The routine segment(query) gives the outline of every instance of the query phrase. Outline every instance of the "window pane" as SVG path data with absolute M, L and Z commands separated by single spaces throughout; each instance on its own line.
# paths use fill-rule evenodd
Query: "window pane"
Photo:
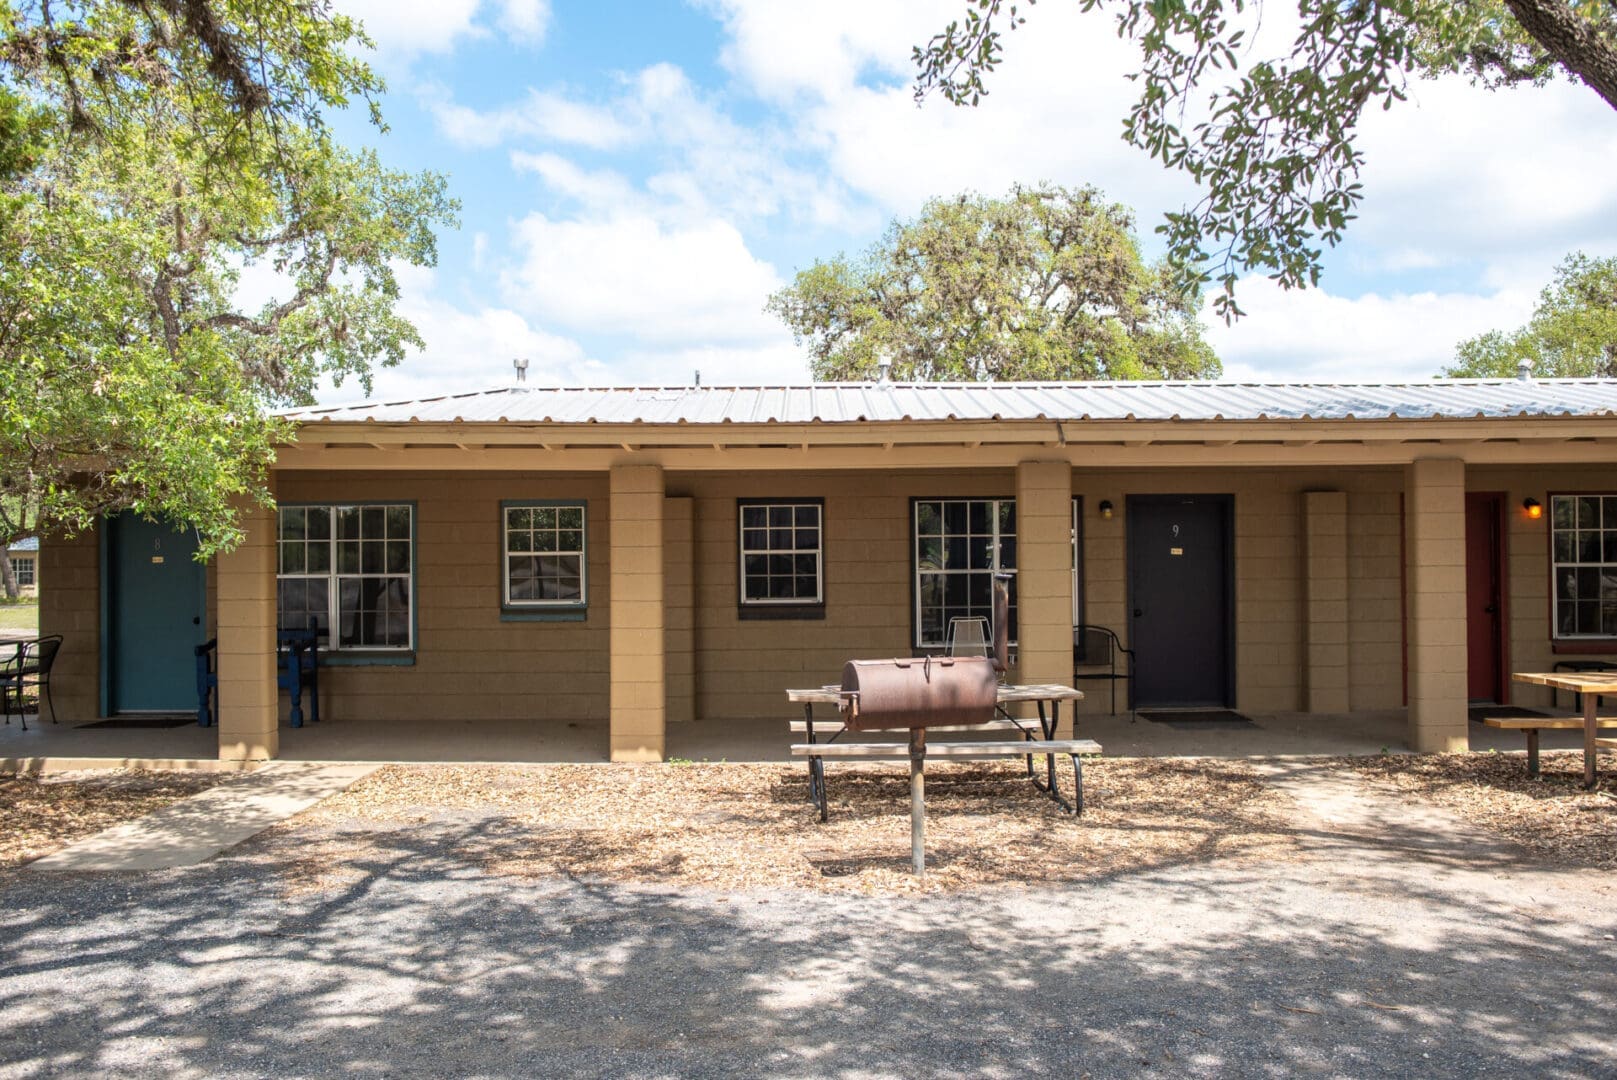
M 1002 538 L 999 551 L 999 569 L 1006 570 L 1012 570 L 1016 568 L 1017 552 L 1017 540 L 1013 537 Z
M 558 533 L 551 529 L 537 530 L 533 535 L 533 550 L 540 552 L 553 552 L 557 550 Z
M 746 550 L 753 551 L 761 551 L 767 549 L 767 531 L 761 529 L 746 529 L 743 533 L 743 545 Z
M 751 529 L 755 528 L 760 529 L 767 526 L 767 508 L 762 506 L 751 505 L 742 507 L 742 516 L 741 523 L 744 528 Z
M 285 542 L 280 545 L 281 564 L 280 573 L 299 574 L 305 572 L 306 564 L 305 545 L 300 542 Z
M 916 503 L 916 531 L 918 535 L 938 535 L 941 531 L 941 509 L 938 503 L 928 502 Z
M 1576 608 L 1573 602 L 1562 601 L 1557 606 L 1557 633 L 1562 636 L 1568 636 L 1576 633 Z
M 1583 563 L 1597 563 L 1601 561 L 1602 549 L 1601 533 L 1597 531 L 1581 531 L 1577 534 L 1578 542 L 1577 561 Z
M 812 554 L 794 556 L 794 565 L 795 573 L 799 576 L 807 575 L 811 578 L 817 573 L 817 557 Z M 813 593 L 814 589 L 810 587 L 809 594 Z
M 1005 534 L 1014 534 L 1016 530 L 1015 502 L 1007 500 L 999 503 L 999 517 L 1000 533 Z
M 558 510 L 557 519 L 559 526 L 564 529 L 575 529 L 582 530 L 584 526 L 584 510 L 580 507 L 566 507 Z
M 968 541 L 963 537 L 952 537 L 945 538 L 944 545 L 945 556 L 943 565 L 947 569 L 965 569 L 969 567 L 968 556 Z
M 820 545 L 818 528 L 800 526 L 795 531 L 797 550 L 813 550 L 818 549 Z
M 944 575 L 944 601 L 946 606 L 953 607 L 965 606 L 969 601 L 969 575 L 961 574 Z
M 408 506 L 399 505 L 386 507 L 386 534 L 389 539 L 410 539 L 410 510 Z
M 338 540 L 337 545 L 337 572 L 345 574 L 359 573 L 360 568 L 360 543 L 356 541 L 348 541 Z
M 360 534 L 360 513 L 358 508 L 347 507 L 337 509 L 337 534 L 340 539 L 357 539 Z
M 1600 517 L 1599 513 L 1600 501 L 1598 497 L 1578 497 L 1577 502 L 1577 527 L 1583 529 L 1598 528 L 1600 524 Z
M 551 598 L 561 601 L 576 601 L 581 599 L 581 578 L 574 576 L 565 576 L 554 580 Z
M 968 525 L 969 531 L 974 534 L 987 534 L 991 532 L 990 504 L 986 502 L 973 502 L 969 504 Z
M 788 505 L 777 505 L 768 507 L 768 521 L 770 528 L 774 529 L 792 526 L 793 520 L 793 508 Z
M 769 594 L 771 599 L 792 599 L 792 579 L 788 577 L 779 577 L 771 576 L 769 580 Z
M 410 569 L 410 543 L 406 540 L 389 540 L 386 544 L 386 571 L 390 573 L 408 573 Z
M 509 593 L 510 599 L 514 601 L 530 601 L 539 599 L 538 572 L 538 559 L 526 556 L 513 556 L 508 559 Z
M 328 540 L 331 536 L 331 516 L 330 509 L 326 507 L 308 507 L 306 511 L 306 535 L 309 540 Z
M 769 547 L 773 550 L 780 551 L 790 551 L 793 547 L 793 533 L 789 527 L 783 528 L 772 527 L 769 531 L 768 538 Z
M 306 570 L 310 573 L 329 573 L 331 566 L 331 554 L 330 541 L 326 540 L 306 544 Z
M 744 581 L 744 598 L 749 600 L 767 599 L 768 581 L 767 575 L 758 575 L 748 574 Z
M 583 547 L 583 541 L 582 532 L 575 530 L 564 530 L 559 533 L 558 550 L 564 551 L 579 552 Z
M 383 542 L 366 540 L 362 545 L 362 572 L 368 574 L 379 574 L 385 572 L 385 551 Z
M 792 572 L 792 556 L 788 554 L 772 554 L 768 556 L 769 566 L 769 575 L 774 576 L 789 576 Z
M 507 539 L 507 549 L 512 552 L 527 552 L 532 550 L 532 534 L 525 530 L 509 532 Z
M 532 510 L 532 518 L 534 530 L 553 530 L 558 527 L 558 508 L 552 507 L 539 507 Z
M 1562 567 L 1557 569 L 1555 577 L 1557 598 L 1563 600 L 1571 600 L 1576 598 L 1577 584 L 1577 573 L 1575 569 Z
M 917 558 L 918 568 L 922 570 L 935 569 L 942 569 L 942 542 L 940 538 L 926 537 L 917 537 Z
M 799 527 L 817 527 L 819 523 L 819 507 L 815 505 L 800 505 L 795 508 L 795 524 Z
M 767 574 L 767 556 L 749 554 L 744 559 L 744 574 L 751 576 L 759 576 Z
M 303 507 L 283 507 L 280 512 L 280 536 L 284 539 L 302 539 L 306 534 L 306 513 Z
M 1575 527 L 1575 500 L 1568 496 L 1557 496 L 1552 499 L 1552 518 L 1554 529 L 1570 529 Z
M 972 537 L 969 542 L 969 567 L 978 570 L 991 570 L 993 566 L 993 541 L 991 537 Z
M 967 531 L 968 519 L 968 511 L 967 504 L 960 502 L 951 502 L 943 504 L 943 516 L 944 532 L 952 534 L 959 534 Z
M 1576 550 L 1576 533 L 1569 531 L 1556 531 L 1554 535 L 1554 560 L 1561 563 L 1574 561 Z

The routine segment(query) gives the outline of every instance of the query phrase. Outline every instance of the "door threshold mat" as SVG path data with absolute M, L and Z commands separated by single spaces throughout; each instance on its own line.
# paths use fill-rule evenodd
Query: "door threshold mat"
M 194 714 L 143 715 L 115 717 L 88 724 L 78 725 L 79 729 L 161 729 L 174 728 L 196 723 L 198 717 Z
M 1550 716 L 1543 711 L 1515 706 L 1472 706 L 1468 710 L 1470 720 L 1480 722 L 1486 719 L 1508 719 L 1541 718 Z
M 1231 710 L 1220 709 L 1197 710 L 1139 711 L 1138 715 L 1146 720 L 1172 727 L 1193 730 L 1225 730 L 1256 729 L 1257 725 L 1247 717 Z

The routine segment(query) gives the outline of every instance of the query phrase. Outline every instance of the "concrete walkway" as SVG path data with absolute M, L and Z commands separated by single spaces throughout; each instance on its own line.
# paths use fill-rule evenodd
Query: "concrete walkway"
M 144 871 L 194 866 L 336 793 L 373 771 L 376 765 L 274 763 L 242 779 L 200 793 L 77 842 L 28 865 L 29 871 Z

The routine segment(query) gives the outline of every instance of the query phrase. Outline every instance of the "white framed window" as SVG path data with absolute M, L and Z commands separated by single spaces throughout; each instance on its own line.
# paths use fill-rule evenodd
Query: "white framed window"
M 1014 499 L 917 499 L 912 501 L 912 526 L 914 570 L 913 641 L 917 648 L 943 647 L 947 642 L 949 620 L 958 617 L 985 617 L 992 623 L 992 584 L 995 573 L 1011 574 L 1008 637 L 1013 644 L 1017 637 L 1016 522 Z
M 503 604 L 515 609 L 583 609 L 587 602 L 587 510 L 585 502 L 510 501 L 502 503 L 502 556 Z
M 36 565 L 33 557 L 25 556 L 12 556 L 11 562 L 15 583 L 20 588 L 33 587 L 36 582 Z
M 1553 627 L 1557 638 L 1617 638 L 1617 494 L 1551 494 Z
M 282 505 L 278 517 L 277 619 L 281 629 L 305 629 L 312 621 L 327 634 L 320 646 L 334 650 L 376 650 L 405 651 L 414 648 L 414 505 L 410 503 Z
M 738 595 L 741 608 L 790 608 L 821 607 L 825 604 L 823 525 L 823 499 L 796 499 L 792 500 L 738 500 Z

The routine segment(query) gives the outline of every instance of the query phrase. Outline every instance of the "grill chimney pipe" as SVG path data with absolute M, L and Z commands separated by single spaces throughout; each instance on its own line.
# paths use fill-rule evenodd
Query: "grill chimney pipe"
M 1523 360 L 1517 364 L 1517 378 L 1519 381 L 1528 382 L 1532 381 L 1531 375 L 1532 367 L 1531 361 Z
M 526 379 L 526 375 L 529 364 L 528 358 L 516 358 L 512 360 L 515 371 L 515 378 L 517 383 L 524 383 Z

